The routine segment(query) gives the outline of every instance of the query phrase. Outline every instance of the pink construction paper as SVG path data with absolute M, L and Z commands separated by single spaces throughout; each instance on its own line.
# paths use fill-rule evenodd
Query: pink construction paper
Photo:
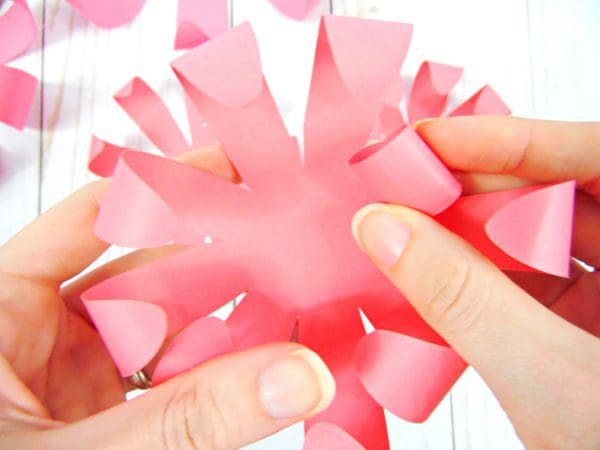
M 190 369 L 210 359 L 231 351 L 233 346 L 229 328 L 220 319 L 213 317 L 201 317 L 189 325 L 179 334 L 174 338 L 161 357 L 152 375 L 153 385 L 157 385 L 170 378 L 180 373 Z
M 136 77 L 114 95 L 114 99 L 137 124 L 153 144 L 167 155 L 174 156 L 189 150 L 190 146 L 164 103 L 156 93 L 141 79 Z
M 474 195 L 463 197 L 436 218 L 441 223 L 474 245 L 487 257 L 504 270 L 540 271 L 567 278 L 569 273 L 571 237 L 575 182 L 566 182 L 548 186 L 527 187 L 519 189 Z
M 350 435 L 340 428 L 330 423 L 322 422 L 313 426 L 307 431 L 305 440 L 303 450 L 320 450 L 325 449 L 348 450 L 365 450 L 365 448 Z
M 99 302 L 125 298 L 157 305 L 165 312 L 168 324 L 165 340 L 184 335 L 187 327 L 242 293 L 245 297 L 225 322 L 235 351 L 268 342 L 296 340 L 319 353 L 336 378 L 337 390 L 333 404 L 306 424 L 307 430 L 316 429 L 307 444 L 315 446 L 337 436 L 348 445 L 380 450 L 389 449 L 383 405 L 409 420 L 419 421 L 428 416 L 466 366 L 442 338 L 424 322 L 406 300 L 357 247 L 350 231 L 351 216 L 363 205 L 378 201 L 403 202 L 444 220 L 454 229 L 473 228 L 479 250 L 496 249 L 512 267 L 533 270 L 498 248 L 499 244 L 524 259 L 518 241 L 502 230 L 487 237 L 486 224 L 496 214 L 493 225 L 521 208 L 501 208 L 528 193 L 509 191 L 480 202 L 460 197 L 460 186 L 421 138 L 406 123 L 399 109 L 402 90 L 397 81 L 411 34 L 410 25 L 328 16 L 321 20 L 304 127 L 304 153 L 294 137 L 289 136 L 262 73 L 256 38 L 246 23 L 210 40 L 171 64 L 183 87 L 189 109 L 203 119 L 244 181 L 239 185 L 166 158 L 128 151 L 121 154 L 95 226 L 96 235 L 109 242 L 142 249 L 172 243 L 189 245 L 188 249 L 106 280 L 83 294 L 84 300 Z M 196 356 L 219 353 L 222 343 L 198 343 L 198 354 L 186 343 L 171 374 L 197 364 Z M 119 368 L 132 368 L 128 339 L 106 342 Z M 569 216 L 573 208 L 561 196 L 547 194 L 531 200 L 544 203 L 543 212 L 560 211 Z M 385 109 L 398 109 L 398 124 L 389 123 L 380 142 L 371 142 Z M 531 262 L 543 257 L 568 259 L 568 255 L 552 253 L 538 243 Z M 378 331 L 366 337 L 359 310 L 363 312 Z M 547 230 L 532 216 L 519 226 Z M 100 330 L 111 318 L 90 312 Z M 570 232 L 562 227 L 551 239 L 570 239 Z M 425 376 L 411 377 L 414 371 L 432 371 Z M 227 335 L 219 324 L 218 337 Z
M 37 27 L 34 19 L 26 1 L 24 0 L 13 0 L 12 4 L 8 10 L 0 17 L 0 64 L 3 64 L 15 58 L 23 53 L 31 47 L 37 35 Z
M 445 396 L 468 365 L 449 347 L 428 342 L 390 331 L 378 330 L 362 339 L 356 348 L 355 355 L 356 364 L 363 384 L 367 390 L 378 403 L 394 414 L 412 422 L 421 422 L 427 419 L 435 407 Z
M 179 0 L 178 6 L 177 23 L 177 29 L 175 43 L 175 49 L 181 49 L 192 48 L 222 33 L 228 29 L 229 25 L 229 0 Z
M 88 168 L 92 172 L 103 177 L 108 177 L 112 176 L 121 154 L 130 149 L 112 144 L 101 139 L 93 135 L 90 146 Z
M 510 109 L 506 105 L 499 96 L 495 93 L 491 87 L 486 85 L 478 91 L 470 98 L 448 115 L 450 116 L 473 115 L 485 115 L 490 114 L 507 115 L 511 113 Z
M 87 19 L 96 25 L 105 28 L 114 28 L 125 24 L 129 22 L 139 13 L 146 0 L 66 0 Z
M 463 68 L 427 61 L 420 66 L 413 84 L 408 105 L 408 111 L 409 121 L 412 122 L 427 118 L 433 118 L 441 115 L 445 107 L 448 95 L 460 78 L 463 72 Z
M 0 65 L 0 121 L 5 123 L 17 129 L 23 129 L 26 123 L 34 100 L 38 82 L 36 78 L 21 70 L 5 66 Z
M 271 2 L 275 7 L 288 16 L 295 19 L 300 20 L 305 19 L 308 15 L 322 0 L 271 0 Z
M 150 362 L 161 346 L 166 335 L 167 327 L 167 318 L 163 309 L 159 306 L 144 301 L 126 300 L 94 301 L 85 301 L 85 306 L 93 319 L 99 325 L 98 330 L 105 343 L 110 350 L 115 360 L 119 362 L 118 368 L 122 376 L 126 377 L 131 375 Z M 125 338 L 130 343 L 126 346 L 121 344 Z

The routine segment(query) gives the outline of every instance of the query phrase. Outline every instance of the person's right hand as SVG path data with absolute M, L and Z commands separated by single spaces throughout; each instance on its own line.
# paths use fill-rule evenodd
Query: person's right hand
M 468 244 L 426 215 L 406 207 L 390 205 L 369 205 L 355 215 L 353 227 L 359 245 L 402 292 L 416 309 L 480 374 L 498 398 L 526 447 L 530 449 L 600 449 L 600 340 L 593 335 L 600 335 L 600 271 L 590 272 L 575 264 L 571 279 L 564 279 L 538 274 L 511 275 L 510 279 Z M 467 194 L 533 184 L 576 179 L 578 186 L 573 247 L 573 256 L 595 268 L 600 267 L 600 123 L 567 123 L 490 116 L 441 119 L 421 123 L 417 130 L 448 166 L 463 173 L 460 178 Z M 559 315 L 580 326 L 574 326 Z

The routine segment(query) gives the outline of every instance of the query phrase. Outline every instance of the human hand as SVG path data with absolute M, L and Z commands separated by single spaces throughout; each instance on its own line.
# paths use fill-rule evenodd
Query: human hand
M 218 358 L 177 377 L 129 402 L 123 402 L 125 391 L 132 388 L 121 379 L 98 334 L 87 321 L 78 294 L 93 284 L 178 249 L 174 246 L 135 252 L 96 270 L 61 289 L 61 285 L 77 275 L 102 254 L 108 246 L 93 235 L 92 228 L 106 183 L 102 181 L 88 185 L 43 215 L 0 248 L 0 417 L 0 448 L 5 449 L 156 449 L 235 449 L 273 433 L 297 421 L 303 420 L 326 408 L 334 395 L 334 381 L 325 365 L 315 353 L 293 343 L 273 344 Z M 189 154 L 186 162 L 197 164 L 216 174 L 233 179 L 237 176 L 218 147 Z
M 369 205 L 354 215 L 353 228 L 359 245 L 431 326 L 477 370 L 498 398 L 526 447 L 530 449 L 600 449 L 600 340 L 592 335 L 600 335 L 600 272 L 588 272 L 576 263 L 570 280 L 539 274 L 512 274 L 510 279 L 468 244 L 422 213 L 402 206 Z M 578 185 L 572 255 L 594 268 L 600 267 L 600 123 L 564 123 L 489 116 L 441 119 L 420 123 L 418 131 L 448 166 L 462 172 L 459 177 L 467 194 L 541 183 L 575 179 Z M 590 332 L 585 331 L 564 320 L 544 305 Z

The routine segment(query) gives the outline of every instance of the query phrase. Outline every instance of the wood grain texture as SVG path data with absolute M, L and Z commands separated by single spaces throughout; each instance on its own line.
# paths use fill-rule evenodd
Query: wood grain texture
M 324 0 L 304 23 L 283 17 L 267 0 L 232 0 L 232 24 L 250 21 L 258 37 L 265 74 L 290 133 L 300 134 L 311 67 L 319 14 L 324 12 L 415 23 L 414 39 L 403 71 L 408 86 L 423 58 L 465 67 L 465 75 L 450 100 L 454 106 L 489 81 L 518 115 L 563 119 L 600 120 L 600 62 L 600 3 L 596 0 L 452 0 Z M 44 28 L 32 52 L 10 64 L 43 78 L 44 88 L 40 89 L 25 131 L 20 133 L 0 123 L 0 244 L 38 214 L 93 178 L 86 170 L 88 146 L 91 132 L 117 143 L 153 152 L 157 151 L 112 99 L 112 95 L 133 76 L 140 75 L 161 94 L 188 137 L 180 88 L 167 64 L 174 57 L 175 1 L 149 0 L 139 16 L 130 24 L 114 30 L 101 30 L 90 24 L 63 0 L 30 0 L 36 19 Z M 387 415 L 393 449 L 426 450 L 510 450 L 523 449 L 508 420 L 491 393 L 474 371 L 469 369 L 428 422 L 416 426 Z M 257 449 L 301 449 L 302 425 L 297 425 L 275 436 L 246 448 Z M 114 248 L 98 262 L 115 257 L 125 250 Z M 219 313 L 222 317 L 230 311 L 231 305 Z

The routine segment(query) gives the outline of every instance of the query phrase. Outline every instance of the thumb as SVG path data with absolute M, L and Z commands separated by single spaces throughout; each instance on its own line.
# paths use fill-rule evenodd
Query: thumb
M 176 377 L 141 396 L 79 422 L 56 430 L 47 431 L 57 443 L 57 448 L 83 449 L 104 448 L 119 450 L 157 450 L 188 449 L 217 450 L 236 449 L 274 433 L 298 421 L 304 420 L 326 408 L 334 396 L 334 381 L 329 371 L 317 354 L 292 342 L 259 347 L 236 354 L 227 355 L 204 364 L 189 372 Z
M 511 281 L 490 262 L 468 244 L 426 215 L 406 207 L 379 205 L 366 206 L 354 216 L 353 229 L 360 246 L 406 297 L 424 319 L 466 360 L 479 372 L 508 411 L 512 407 L 519 409 L 522 400 L 548 396 L 548 392 L 564 392 L 564 375 L 567 367 L 589 368 L 590 360 L 599 357 L 597 341 L 591 336 L 560 318 L 541 305 Z

